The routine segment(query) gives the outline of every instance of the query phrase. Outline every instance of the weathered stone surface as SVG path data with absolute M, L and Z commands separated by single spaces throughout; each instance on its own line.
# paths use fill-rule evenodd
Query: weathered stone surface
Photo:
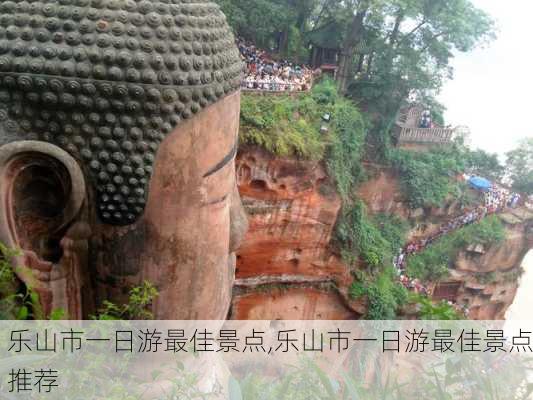
M 108 299 L 118 304 L 126 302 L 129 289 L 147 279 L 161 292 L 153 304 L 154 317 L 162 319 L 225 319 L 229 309 L 235 269 L 235 250 L 239 245 L 247 226 L 236 186 L 234 157 L 236 152 L 240 104 L 240 93 L 234 93 L 201 111 L 195 117 L 181 124 L 161 143 L 156 160 L 145 212 L 138 221 L 125 227 L 101 224 L 90 200 L 92 193 L 85 185 L 84 176 L 77 162 L 63 150 L 52 144 L 35 141 L 22 141 L 0 146 L 0 241 L 11 247 L 22 248 L 22 255 L 14 264 L 28 267 L 17 272 L 20 279 L 39 293 L 45 312 L 49 313 L 56 308 L 64 308 L 70 318 L 80 318 L 96 311 L 94 305 Z
M 308 276 L 329 276 L 335 272 L 335 267 L 330 262 L 332 255 L 328 248 L 332 232 L 340 206 L 340 199 L 330 184 L 322 167 L 318 163 L 275 158 L 261 150 L 249 148 L 240 152 L 236 162 L 239 191 L 249 218 L 250 229 L 238 253 L 237 270 L 237 279 L 261 276 L 297 275 Z
M 533 245 L 533 236 L 529 230 L 533 224 L 533 215 L 522 209 L 517 209 L 505 214 L 502 219 L 505 225 L 506 233 L 506 239 L 503 243 L 489 246 L 482 252 L 462 252 L 456 261 L 451 280 L 460 284 L 456 294 L 456 300 L 461 304 L 466 304 L 470 310 L 469 319 L 504 319 L 506 312 L 513 303 L 518 289 L 523 260 Z M 513 215 L 512 221 L 506 215 Z
M 315 179 L 313 163 L 275 158 L 255 148 L 242 149 L 237 162 L 240 189 L 250 216 L 250 230 L 238 255 L 237 292 L 233 299 L 232 318 L 310 318 L 315 302 L 331 311 L 320 313 L 321 317 L 342 316 L 332 310 L 349 309 L 352 317 L 365 314 L 366 303 L 350 301 L 348 291 L 352 278 L 345 265 L 327 248 L 335 218 L 321 219 L 308 217 L 313 213 L 318 214 L 323 209 L 338 211 L 340 203 L 331 203 L 328 197 L 322 199 L 316 185 L 309 184 Z M 526 209 L 517 209 L 504 214 L 502 219 L 506 226 L 507 238 L 502 244 L 491 246 L 473 245 L 461 254 L 444 285 L 449 285 L 453 290 L 440 290 L 441 295 L 458 303 L 468 305 L 470 312 L 469 317 L 475 319 L 501 319 L 514 299 L 518 285 L 519 267 L 526 253 L 533 245 L 532 217 Z M 398 178 L 390 169 L 368 163 L 371 178 L 359 187 L 358 195 L 366 204 L 370 212 L 393 214 L 409 220 L 413 227 L 409 235 L 411 238 L 424 237 L 436 231 L 440 225 L 461 213 L 460 206 L 456 201 L 448 201 L 440 207 L 416 212 L 408 208 L 401 193 Z M 313 230 L 317 220 L 329 226 L 326 235 L 322 229 Z M 335 287 L 335 291 L 326 295 L 322 293 L 324 284 Z M 289 175 L 279 174 L 281 170 L 294 171 Z M 294 213 L 295 205 L 306 204 L 306 208 L 298 207 Z
M 87 275 L 87 241 L 90 235 L 90 228 L 80 217 L 86 197 L 86 188 L 83 173 L 75 160 L 63 150 L 51 144 L 34 141 L 22 141 L 0 146 L 0 243 L 10 248 L 21 249 L 20 254 L 10 260 L 18 277 L 38 294 L 43 310 L 47 314 L 54 309 L 63 309 L 71 319 L 82 318 L 82 303 L 81 294 L 89 282 Z
M 341 202 L 320 163 L 278 158 L 256 147 L 246 147 L 240 151 L 236 161 L 238 186 L 249 221 L 249 230 L 237 254 L 237 264 L 236 283 L 237 287 L 247 287 L 246 301 L 241 295 L 234 298 L 233 307 L 239 307 L 240 300 L 248 302 L 246 308 L 251 307 L 251 302 L 267 299 L 266 295 L 253 294 L 255 288 L 265 284 L 281 284 L 314 285 L 327 281 L 341 286 L 350 282 L 349 272 L 329 247 L 332 234 Z M 283 308 L 276 310 L 276 304 L 282 305 L 286 301 L 281 299 L 270 306 L 269 311 L 257 312 L 261 315 L 277 315 L 283 318 L 307 318 L 293 310 L 285 315 Z M 240 317 L 246 315 L 247 311 L 239 311 L 231 315 Z M 326 295 L 329 303 L 340 295 Z M 277 297 L 282 298 L 290 295 L 282 291 Z M 304 308 L 298 307 L 299 312 L 303 312 Z
M 395 214 L 406 218 L 409 214 L 409 210 L 401 194 L 398 178 L 390 169 L 381 167 L 382 166 L 371 164 L 366 164 L 365 167 L 371 176 L 371 179 L 362 183 L 358 189 L 358 197 L 362 199 L 367 206 L 369 211 L 373 213 L 386 213 Z
M 259 290 L 235 296 L 233 302 L 231 318 L 239 320 L 245 319 L 258 320 L 274 320 L 278 319 L 291 320 L 342 320 L 357 319 L 359 315 L 344 305 L 341 296 L 332 290 L 309 287 L 289 287 L 285 288 L 274 288 L 263 291 Z
M 239 88 L 242 66 L 233 36 L 218 5 L 206 0 L 140 1 L 102 1 L 76 0 L 71 2 L 43 1 L 26 2 L 3 1 L 0 5 L 0 144 L 21 140 L 38 140 L 53 143 L 64 149 L 81 162 L 95 192 L 99 214 L 103 222 L 122 225 L 134 222 L 143 213 L 157 150 L 161 142 L 179 124 L 195 115 L 202 109 Z
M 67 309 L 70 318 L 87 317 L 101 301 L 126 302 L 129 289 L 147 279 L 161 292 L 152 306 L 156 319 L 224 319 L 228 311 L 234 277 L 235 251 L 247 226 L 236 188 L 234 162 L 239 121 L 241 61 L 233 36 L 218 5 L 206 0 L 138 1 L 99 0 L 43 1 L 24 2 L 0 1 L 0 151 L 32 143 L 35 147 L 0 165 L 2 193 L 0 239 L 23 249 L 28 273 L 18 275 L 40 293 L 46 313 L 59 306 Z M 76 178 L 68 168 L 71 163 L 80 170 Z
M 97 271 L 99 299 L 111 298 L 119 301 L 125 299 L 124 289 L 148 279 L 159 289 L 160 294 L 156 300 L 153 309 L 157 319 L 225 319 L 229 309 L 235 269 L 235 258 L 233 252 L 240 243 L 246 227 L 235 185 L 234 150 L 237 142 L 240 102 L 239 92 L 226 97 L 202 111 L 194 118 L 179 125 L 161 144 L 155 164 L 145 213 L 139 221 L 127 227 L 111 227 L 104 225 L 95 225 L 93 262 Z

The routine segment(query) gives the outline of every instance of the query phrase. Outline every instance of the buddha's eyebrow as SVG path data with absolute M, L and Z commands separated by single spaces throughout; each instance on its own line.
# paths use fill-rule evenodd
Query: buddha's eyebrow
M 235 144 L 231 151 L 219 162 L 205 174 L 204 173 L 203 178 L 206 178 L 212 175 L 223 168 L 226 165 L 233 160 L 237 152 L 238 148 L 238 143 L 235 143 Z

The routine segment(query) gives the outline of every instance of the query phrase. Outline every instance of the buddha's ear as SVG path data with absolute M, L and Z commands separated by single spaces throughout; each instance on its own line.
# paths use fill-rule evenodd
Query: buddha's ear
M 35 141 L 19 141 L 0 146 L 0 241 L 7 246 L 33 252 L 43 261 L 56 262 L 61 256 L 61 247 L 59 243 L 65 231 L 79 213 L 86 197 L 86 189 L 84 176 L 76 160 L 63 150 L 56 146 L 45 142 Z

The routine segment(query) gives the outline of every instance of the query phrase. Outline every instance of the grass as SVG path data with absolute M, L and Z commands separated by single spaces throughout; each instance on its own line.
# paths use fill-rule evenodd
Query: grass
M 487 245 L 502 242 L 505 238 L 505 230 L 503 224 L 497 216 L 489 216 L 480 222 L 464 227 L 443 237 L 420 253 L 416 255 L 409 257 L 407 261 L 407 274 L 412 277 L 424 280 L 437 281 L 447 276 L 460 251 L 464 250 L 469 244 L 482 244 Z
M 388 268 L 373 277 L 363 274 L 359 274 L 359 279 L 353 283 L 350 288 L 350 296 L 355 299 L 366 297 L 368 306 L 365 318 L 371 320 L 390 320 L 395 318 L 399 309 L 408 302 L 408 293 L 406 289 L 395 280 L 393 268 Z
M 285 95 L 267 96 L 259 96 L 251 94 L 243 94 L 241 104 L 240 137 L 241 144 L 257 145 L 280 157 L 291 157 L 308 160 L 324 161 L 341 197 L 346 201 L 353 195 L 356 186 L 364 176 L 361 160 L 363 155 L 367 125 L 361 113 L 351 101 L 338 95 L 334 81 L 325 79 L 313 87 L 312 91 L 294 96 Z M 322 119 L 325 114 L 330 114 L 331 119 L 328 124 Z M 328 133 L 320 133 L 322 126 L 328 126 Z
M 374 217 L 367 214 L 366 207 L 362 201 L 357 201 L 351 206 L 345 206 L 341 212 L 336 228 L 336 238 L 344 259 L 349 264 L 355 264 L 357 259 L 361 259 L 369 268 L 375 268 L 391 266 L 393 257 L 405 242 L 408 224 L 396 216 L 381 214 Z

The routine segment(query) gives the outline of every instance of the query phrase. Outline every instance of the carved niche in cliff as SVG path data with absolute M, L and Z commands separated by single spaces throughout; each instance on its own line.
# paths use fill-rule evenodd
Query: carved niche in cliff
M 37 288 L 46 311 L 62 306 L 72 318 L 79 318 L 101 299 L 123 300 L 127 288 L 145 279 L 153 282 L 161 292 L 153 307 L 157 318 L 224 318 L 228 308 L 234 272 L 234 251 L 246 226 L 235 184 L 234 159 L 237 143 L 241 60 L 225 18 L 216 4 L 202 0 L 145 1 L 75 0 L 68 1 L 0 2 L 0 156 L 1 240 L 24 251 L 15 262 L 27 268 L 17 269 L 21 279 Z

